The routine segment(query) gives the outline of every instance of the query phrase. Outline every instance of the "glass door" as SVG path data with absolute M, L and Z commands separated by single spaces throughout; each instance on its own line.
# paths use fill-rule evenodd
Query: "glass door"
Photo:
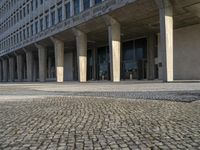
M 135 40 L 135 47 L 136 55 L 136 59 L 138 66 L 138 78 L 139 80 L 144 79 L 148 78 L 147 77 L 147 40 L 148 39 L 145 38 L 141 39 Z
M 102 48 L 98 48 L 97 53 L 97 79 L 100 80 L 109 80 L 110 78 L 110 74 L 109 59 L 109 48 L 107 47 L 100 47 Z
M 145 38 L 143 39 L 141 39 L 133 41 L 129 41 L 122 44 L 122 69 L 121 78 L 125 80 L 130 79 L 130 80 L 135 79 L 144 79 L 146 78 L 147 62 L 147 53 L 146 55 L 147 49 L 147 42 Z

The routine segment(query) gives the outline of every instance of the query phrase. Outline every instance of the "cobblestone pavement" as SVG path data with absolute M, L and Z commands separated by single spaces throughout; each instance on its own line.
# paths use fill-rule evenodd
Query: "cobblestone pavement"
M 68 83 L 64 84 L 57 84 L 51 83 L 49 84 L 4 84 L 0 85 L 0 150 L 32 150 L 37 149 L 60 150 L 83 149 L 87 150 L 98 149 L 134 150 L 179 149 L 200 150 L 200 103 L 199 99 L 200 83 L 166 84 L 154 83 L 156 84 L 129 84 L 123 83 L 119 84 L 103 83 L 99 84 L 100 87 L 96 87 L 97 83 L 87 84 Z M 148 95 L 153 94 L 147 98 L 146 96 L 142 99 L 142 95 Z M 158 100 L 153 100 L 157 94 Z M 137 99 L 137 94 L 141 96 Z M 102 88 L 101 92 L 97 91 Z M 173 95 L 169 96 L 171 92 Z
M 122 99 L 120 100 L 105 98 L 73 97 L 49 98 L 27 101 L 5 102 L 0 102 L 0 148 L 5 150 L 10 149 L 14 150 L 17 149 L 22 150 L 27 149 L 50 149 L 52 150 L 77 149 L 141 149 L 145 150 L 148 149 L 200 149 L 200 102 L 186 103 L 181 103 L 165 101 L 157 101 L 135 100 L 130 101 Z

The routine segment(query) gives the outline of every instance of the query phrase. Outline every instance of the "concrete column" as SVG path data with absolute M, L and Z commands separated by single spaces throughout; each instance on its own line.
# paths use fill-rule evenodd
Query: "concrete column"
M 162 62 L 163 80 L 164 82 L 168 82 L 173 81 L 173 9 L 171 4 L 169 0 L 156 0 L 157 3 L 159 7 L 160 15 L 160 41 L 162 58 Z
M 90 7 L 93 7 L 95 4 L 95 0 L 90 0 Z
M 33 55 L 31 51 L 26 51 L 26 57 L 27 71 L 27 80 L 28 82 L 32 82 L 33 80 Z
M 70 0 L 70 15 L 73 16 L 74 16 L 74 0 Z
M 8 81 L 8 60 L 7 59 L 3 59 L 3 81 L 6 82 Z
M 119 82 L 120 80 L 120 55 L 121 43 L 120 39 L 121 40 L 120 33 L 121 35 L 120 28 L 120 24 L 118 22 L 111 18 L 109 28 L 108 26 L 109 34 L 109 44 L 110 58 L 110 62 L 111 76 L 111 80 L 114 82 Z
M 47 26 L 46 28 L 46 20 L 45 16 L 46 18 L 46 14 L 43 18 L 43 28 L 44 30 L 48 28 Z M 43 4 L 44 6 L 44 3 Z
M 10 82 L 13 82 L 14 80 L 14 58 L 13 57 L 9 57 L 8 61 L 9 59 L 9 78 Z
M 61 41 L 55 38 L 51 37 L 51 41 L 52 40 L 54 44 L 55 54 L 55 60 L 56 70 L 56 74 L 57 82 L 63 82 L 64 80 L 64 42 Z
M 34 45 L 38 48 L 38 52 L 39 66 L 39 78 L 40 82 L 44 82 L 46 81 L 47 73 L 47 50 L 44 46 L 36 44 Z
M 49 12 L 49 27 L 53 26 L 52 25 L 52 24 L 51 11 L 50 9 Z
M 22 55 L 18 55 L 16 56 L 17 60 L 17 75 L 18 81 L 20 81 L 21 83 L 23 76 L 22 78 L 23 74 L 23 59 Z
M 66 15 L 65 2 L 66 1 L 62 0 L 62 20 L 65 20 L 66 19 Z
M 58 22 L 58 8 L 56 4 L 55 6 L 55 24 L 59 23 Z
M 86 82 L 87 80 L 87 35 L 81 31 L 76 29 L 74 29 L 74 33 L 76 36 L 76 45 L 77 49 L 78 67 L 78 78 L 80 82 Z
M 81 13 L 84 9 L 84 7 L 83 0 L 79 0 L 80 2 L 80 11 Z
M 0 61 L 0 81 L 1 83 L 3 79 L 2 74 L 2 61 Z
M 148 45 L 147 54 L 147 78 L 150 80 L 154 80 L 155 78 L 155 57 L 156 41 L 156 35 L 154 34 L 150 34 L 148 37 L 147 41 Z

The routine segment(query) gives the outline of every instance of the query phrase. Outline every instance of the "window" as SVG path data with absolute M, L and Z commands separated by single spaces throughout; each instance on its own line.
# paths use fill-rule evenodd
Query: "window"
M 19 21 L 19 12 L 17 12 L 17 21 Z
M 27 27 L 27 37 L 29 37 L 29 27 Z
M 20 36 L 19 34 L 20 38 L 19 36 L 21 42 L 22 40 L 22 31 L 20 31 Z
M 17 32 L 16 34 L 16 38 L 17 44 L 19 41 L 19 36 Z M 10 41 L 6 41 L 8 42 Z M 10 43 L 8 43 L 8 44 L 9 44 Z
M 95 0 L 95 4 L 101 3 L 103 1 L 101 0 Z
M 35 24 L 35 32 L 37 35 L 38 31 L 38 21 L 36 21 Z
M 25 6 L 23 9 L 23 15 L 25 18 L 26 15 Z
M 22 10 L 20 10 L 20 21 L 22 18 Z
M 40 4 L 43 4 L 43 0 L 40 0 Z
M 35 8 L 39 7 L 38 6 L 38 0 L 35 0 Z
M 16 44 L 16 36 L 14 34 L 14 44 Z M 6 40 L 5 42 L 5 47 L 6 45 Z
M 33 12 L 33 0 L 31 2 L 31 9 Z
M 49 15 L 47 15 L 46 17 L 45 15 L 45 20 L 46 28 L 50 27 L 49 26 Z
M 51 15 L 51 24 L 54 25 L 55 23 L 55 12 L 52 12 Z
M 79 13 L 80 11 L 80 1 L 78 0 L 74 0 L 74 13 L 75 15 Z
M 26 38 L 25 29 L 23 29 L 23 38 L 25 41 Z
M 31 24 L 31 37 L 33 34 L 33 24 Z
M 70 18 L 70 3 L 69 2 L 65 5 L 66 15 L 66 19 L 69 18 Z
M 90 0 L 83 0 L 83 4 L 84 10 L 88 9 L 90 6 Z
M 41 18 L 40 21 L 40 31 L 44 30 L 43 29 L 43 18 Z
M 29 4 L 27 4 L 27 14 L 29 14 Z
M 62 7 L 58 8 L 58 22 L 61 22 L 62 20 Z
M 16 16 L 14 16 L 14 25 L 16 22 Z M 8 22 L 7 25 L 8 27 Z
M 14 18 L 12 16 L 11 21 L 12 26 L 14 23 Z M 6 27 L 7 26 L 3 27 L 6 28 Z

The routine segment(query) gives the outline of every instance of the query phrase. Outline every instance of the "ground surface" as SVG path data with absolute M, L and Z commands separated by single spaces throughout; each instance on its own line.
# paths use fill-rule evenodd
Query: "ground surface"
M 157 83 L 123 82 L 115 84 L 110 82 L 104 83 L 93 83 L 81 84 L 73 82 L 67 82 L 63 84 L 50 83 L 40 84 L 0 84 L 0 149 L 17 149 L 21 150 L 26 149 L 49 149 L 53 150 L 76 149 L 83 149 L 87 150 L 94 149 L 144 149 L 183 149 L 200 150 L 200 83 L 173 83 L 169 84 Z

